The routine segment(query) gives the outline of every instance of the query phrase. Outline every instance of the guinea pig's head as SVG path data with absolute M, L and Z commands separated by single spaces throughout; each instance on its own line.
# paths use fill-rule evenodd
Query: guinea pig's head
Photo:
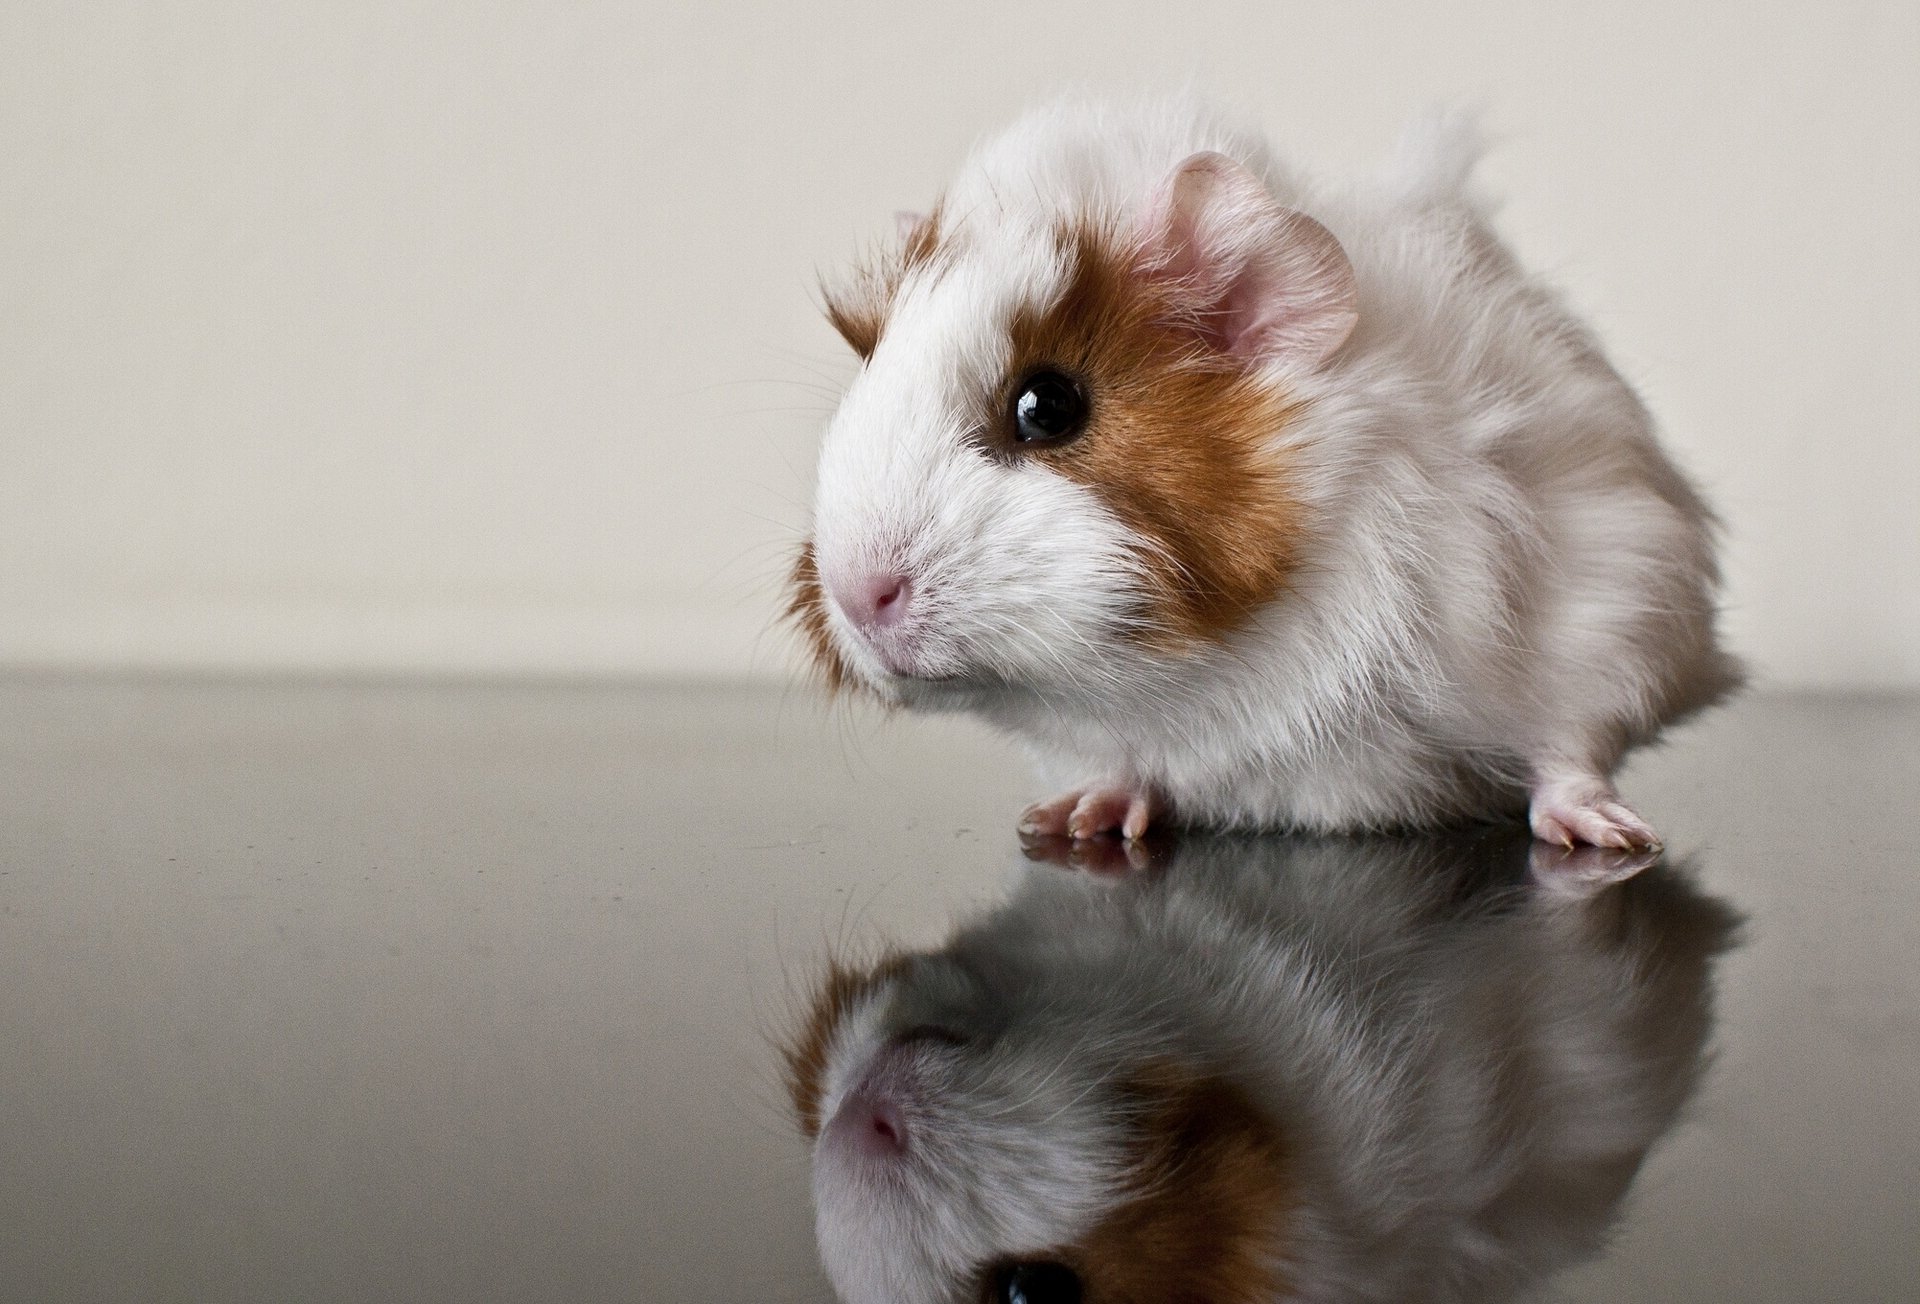
M 1282 1275 L 1275 1246 L 1291 1205 L 1285 1150 L 1270 1126 L 1226 1080 L 1170 1055 L 1130 1055 L 1121 1039 L 1092 1028 L 1052 1027 L 1016 1012 L 1046 1009 L 1031 993 L 999 993 L 948 955 L 893 960 L 868 971 L 833 968 L 787 1054 L 788 1082 L 797 1118 L 813 1145 L 813 1186 L 821 1260 L 842 1300 L 852 1304 L 1252 1304 L 1278 1297 Z
M 824 435 L 812 532 L 791 575 L 790 608 L 830 681 L 860 683 L 908 704 L 963 703 L 982 692 L 1111 686 L 1139 658 L 1179 658 L 1224 639 L 1282 592 L 1297 558 L 1303 522 L 1284 434 L 1307 400 L 1301 382 L 1326 367 L 1355 324 L 1353 271 L 1338 241 L 1315 220 L 1281 205 L 1251 169 L 1219 153 L 1201 152 L 1171 166 L 1133 195 L 1108 194 L 1119 182 L 1087 187 L 1086 199 L 1049 203 L 1044 167 L 1015 184 L 979 182 L 905 225 L 900 241 L 877 263 L 828 296 L 828 316 L 863 361 Z

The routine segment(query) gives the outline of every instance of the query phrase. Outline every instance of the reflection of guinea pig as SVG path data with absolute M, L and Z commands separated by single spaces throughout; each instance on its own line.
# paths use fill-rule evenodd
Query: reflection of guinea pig
M 819 1253 L 848 1304 L 1270 1304 L 1274 1301 L 1495 1301 L 1597 1248 L 1637 1167 L 1693 1088 L 1709 1023 L 1709 961 L 1728 941 L 1730 915 L 1667 867 L 1584 897 L 1520 886 L 1511 872 L 1526 861 L 1524 833 L 1438 841 L 1195 839 L 1175 849 L 1166 869 L 1099 877 L 1044 866 L 1029 871 L 1012 899 L 929 953 L 896 955 L 872 968 L 835 967 L 787 1052 L 792 1098 L 813 1150 Z
M 829 316 L 864 361 L 825 433 L 812 532 L 793 574 L 791 606 L 827 676 L 911 707 L 972 710 L 1027 742 L 1062 795 L 1027 812 L 1031 832 L 1138 835 L 1163 811 L 1192 824 L 1325 830 L 1422 826 L 1530 808 L 1534 830 L 1549 841 L 1650 848 L 1656 835 L 1618 799 L 1609 778 L 1624 752 L 1738 681 L 1712 630 L 1717 579 L 1708 509 L 1655 443 L 1650 417 L 1583 328 L 1503 247 L 1465 184 L 1476 146 L 1452 126 L 1415 133 L 1393 170 L 1367 183 L 1328 185 L 1281 167 L 1259 142 L 1179 103 L 1136 113 L 1064 105 L 1032 115 L 974 156 L 936 207 L 870 268 L 829 296 Z

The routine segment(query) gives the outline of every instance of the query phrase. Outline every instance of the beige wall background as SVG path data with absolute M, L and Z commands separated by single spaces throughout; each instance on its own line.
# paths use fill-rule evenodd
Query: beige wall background
M 812 278 L 932 196 L 971 142 L 1033 100 L 1076 85 L 1123 92 L 1192 82 L 1264 123 L 1298 156 L 1337 168 L 1371 161 L 1410 112 L 1431 101 L 1477 100 L 1500 141 L 1485 170 L 1517 245 L 1593 316 L 1730 522 L 1731 636 L 1775 684 L 1886 685 L 1920 681 L 1920 5 L 1901 3 L 1468 2 L 973 4 L 863 7 L 773 1 L 678 7 L 606 3 L 10 3 L 0 24 L 0 665 L 375 672 L 787 674 L 790 649 L 773 627 L 775 578 L 805 518 L 813 440 L 849 362 L 813 310 Z

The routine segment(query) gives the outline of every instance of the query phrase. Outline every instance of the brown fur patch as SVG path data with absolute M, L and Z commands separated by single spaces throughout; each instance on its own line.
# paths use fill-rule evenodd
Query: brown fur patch
M 851 672 L 833 644 L 829 631 L 825 597 L 820 583 L 812 542 L 803 543 L 789 574 L 789 597 L 783 614 L 800 632 L 829 692 L 837 695 L 852 682 Z
M 805 1136 L 816 1137 L 822 1122 L 818 1114 L 832 1040 L 839 1024 L 865 996 L 904 968 L 907 957 L 892 954 L 867 968 L 846 965 L 834 959 L 816 989 L 798 1028 L 781 1049 L 785 1082 L 793 1110 Z
M 892 304 L 901 283 L 912 269 L 932 259 L 940 248 L 940 214 L 937 208 L 909 229 L 899 243 L 854 270 L 840 286 L 822 286 L 825 315 L 838 333 L 864 361 L 872 355 L 883 333 Z
M 1260 1304 L 1281 1297 L 1285 1285 L 1275 1265 L 1281 1250 L 1275 1239 L 1292 1200 L 1283 1142 L 1232 1085 L 1170 1065 L 1157 1065 L 1128 1084 L 1139 1106 L 1140 1150 L 1135 1193 L 1077 1243 L 1042 1256 L 1072 1267 L 1081 1277 L 1089 1304 Z
M 1067 290 L 1050 310 L 1020 315 L 1010 327 L 1015 362 L 986 428 L 1002 433 L 1004 455 L 1036 457 L 1095 492 L 1122 521 L 1149 542 L 1142 555 L 1155 591 L 1140 632 L 1146 642 L 1171 649 L 1222 637 L 1281 592 L 1291 572 L 1300 539 L 1300 516 L 1284 467 L 1268 444 L 1294 411 L 1289 397 L 1250 376 L 1244 364 L 1208 344 L 1203 324 L 1181 300 L 1181 285 L 1141 270 L 1139 251 L 1113 233 L 1082 228 L 1063 232 L 1060 240 L 1072 266 Z M 1076 379 L 1089 398 L 1090 416 L 1085 432 L 1068 444 L 1030 449 L 1013 442 L 1009 412 L 1021 381 L 1041 369 L 1055 369 Z

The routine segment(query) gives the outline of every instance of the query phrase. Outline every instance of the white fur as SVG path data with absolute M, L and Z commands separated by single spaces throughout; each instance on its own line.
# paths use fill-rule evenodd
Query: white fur
M 885 1180 L 825 1132 L 815 1151 L 813 1187 L 820 1252 L 845 1300 L 891 1304 L 947 1304 L 950 1285 L 1000 1257 L 1006 1247 L 1056 1244 L 1082 1234 L 1125 1174 L 1115 1161 L 1120 1148 L 1119 1128 L 1107 1103 L 1087 1090 L 1083 1073 L 1058 1072 L 1057 1054 L 1084 1043 L 1086 1033 L 1054 1026 L 1053 1054 L 1024 1041 L 981 1046 L 965 1059 L 939 1047 L 917 1052 L 916 1090 L 899 1101 L 912 1133 L 908 1152 L 894 1160 Z M 820 1116 L 830 1120 L 887 1040 L 928 1017 L 922 1007 L 932 1002 L 947 1011 L 983 1009 L 982 995 L 966 991 L 968 975 L 928 956 L 914 974 L 912 992 L 891 985 L 850 1017 L 834 1040 Z M 1033 1144 L 1057 1131 L 1070 1144 Z
M 1186 820 L 1229 825 L 1341 828 L 1415 825 L 1515 809 L 1528 789 L 1608 776 L 1626 749 L 1727 691 L 1740 676 L 1713 636 L 1717 580 L 1710 512 L 1656 445 L 1649 416 L 1579 323 L 1508 255 L 1466 187 L 1475 143 L 1457 121 L 1424 123 L 1381 177 L 1342 185 L 1310 179 L 1276 163 L 1259 142 L 1182 100 L 1137 110 L 1066 104 L 1032 114 L 973 156 L 943 199 L 942 256 L 913 271 L 900 290 L 879 345 L 829 426 L 820 461 L 814 547 L 825 580 L 895 568 L 915 581 L 913 617 L 890 636 L 891 670 L 832 602 L 830 637 L 855 672 L 887 698 L 916 707 L 972 709 L 1026 741 L 1049 780 L 1065 787 L 1149 787 Z M 1280 202 L 1316 218 L 1342 242 L 1357 279 L 1358 328 L 1328 364 L 1274 372 L 1305 406 L 1269 443 L 1286 460 L 1304 514 L 1305 544 L 1291 586 L 1224 642 L 1174 654 L 1132 639 L 1150 544 L 1132 535 L 1092 492 L 1030 460 L 993 460 L 969 438 L 984 396 L 1006 382 L 1008 318 L 1022 305 L 1045 307 L 1060 293 L 1066 271 L 1052 234 L 1063 219 L 1092 218 L 1129 230 L 1182 158 L 1217 150 L 1253 169 Z
M 1160 871 L 1110 883 L 1050 866 L 1031 867 L 1011 899 L 881 986 L 833 1040 L 826 1115 L 903 1030 L 934 1022 L 965 1040 L 923 1050 L 920 1084 L 901 1098 L 912 1142 L 883 1172 L 847 1162 L 842 1140 L 825 1133 L 816 1145 L 814 1186 L 822 1261 L 847 1304 L 944 1304 L 969 1300 L 988 1265 L 1060 1251 L 1123 1199 L 1127 1131 L 1122 1083 L 1150 1063 L 1172 1062 L 1230 1081 L 1271 1124 L 1285 1151 L 1290 1209 L 1271 1229 L 1273 1257 L 1300 1301 L 1498 1301 L 1599 1248 L 1643 1156 L 1671 1124 L 1695 1085 L 1709 1026 L 1709 959 L 1728 943 L 1732 916 L 1669 869 L 1586 896 L 1518 885 L 1528 857 L 1525 837 L 1512 834 L 1427 840 L 1193 839 Z

